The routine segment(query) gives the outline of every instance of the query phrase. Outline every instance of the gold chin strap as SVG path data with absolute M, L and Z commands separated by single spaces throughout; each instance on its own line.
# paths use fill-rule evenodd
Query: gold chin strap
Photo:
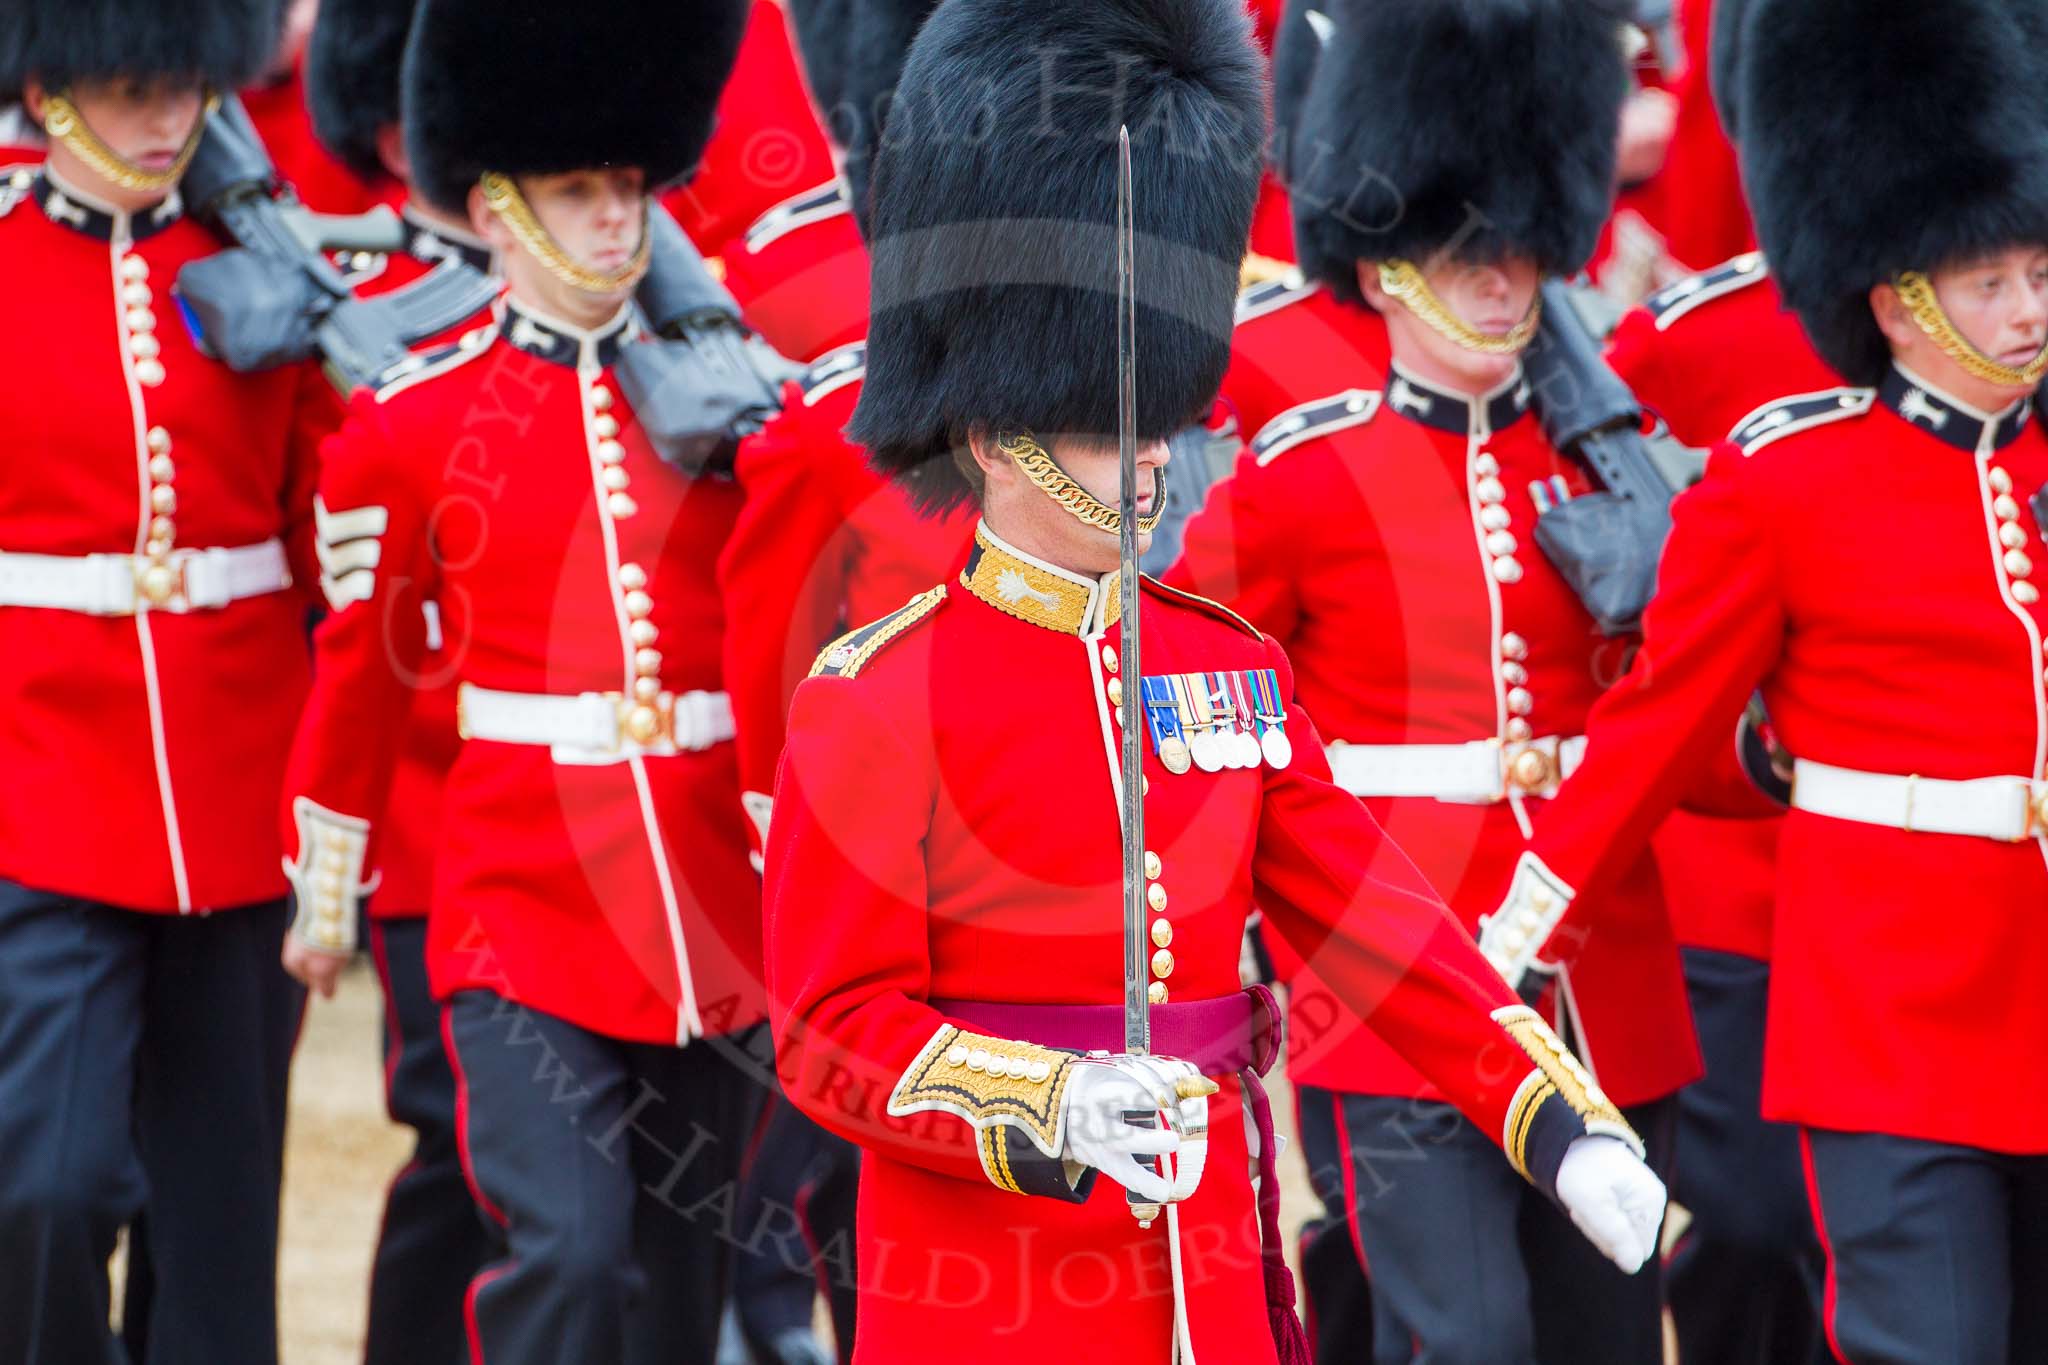
M 1029 433 L 998 433 L 996 440 L 998 449 L 1010 458 L 1031 482 L 1077 519 L 1090 527 L 1115 535 L 1121 534 L 1122 526 L 1120 512 L 1102 502 L 1071 478 Z M 1139 517 L 1138 526 L 1142 533 L 1151 533 L 1160 521 L 1164 508 L 1163 478 L 1155 471 L 1154 514 Z
M 183 176 L 196 152 L 204 133 L 206 118 L 219 104 L 219 97 L 209 93 L 200 117 L 171 165 L 163 171 L 151 171 L 133 164 L 95 134 L 66 93 L 49 94 L 45 107 L 44 132 L 64 145 L 99 176 L 124 190 L 141 193 L 168 190 Z
M 1379 264 L 1380 286 L 1438 334 L 1466 350 L 1480 354 L 1500 356 L 1518 354 L 1526 348 L 1534 336 L 1541 319 L 1541 297 L 1535 299 L 1526 315 L 1508 333 L 1496 335 L 1477 330 L 1456 315 L 1435 293 L 1420 270 L 1410 261 L 1395 259 Z
M 1952 360 L 1971 375 L 2002 387 L 2035 388 L 2048 373 L 2048 344 L 2025 367 L 2010 367 L 1985 355 L 1956 329 L 1940 303 L 1930 279 L 1922 272 L 1902 272 L 1892 284 L 1917 326 Z
M 651 234 L 647 229 L 647 209 L 643 203 L 643 220 L 639 243 L 630 260 L 610 272 L 594 271 L 573 260 L 538 220 L 511 176 L 489 171 L 479 180 L 488 206 L 544 268 L 570 287 L 594 294 L 613 294 L 634 287 L 647 271 L 651 254 Z

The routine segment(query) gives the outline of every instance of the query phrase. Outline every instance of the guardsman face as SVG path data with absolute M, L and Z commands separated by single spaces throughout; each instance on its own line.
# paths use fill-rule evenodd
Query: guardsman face
M 142 170 L 159 174 L 172 168 L 205 112 L 206 88 L 197 77 L 118 77 L 74 81 L 65 92 L 90 131 L 123 160 Z M 141 191 L 126 189 L 107 180 L 55 139 L 48 150 L 48 164 L 63 180 L 119 209 L 133 212 L 163 201 L 168 190 Z M 43 123 L 49 91 L 38 78 L 26 83 L 25 106 L 37 124 Z
M 572 263 L 592 272 L 609 273 L 628 265 L 639 247 L 647 209 L 645 178 L 639 167 L 589 169 L 518 177 L 518 185 L 535 219 Z M 632 293 L 637 280 L 611 293 L 597 294 L 572 286 L 546 270 L 492 212 L 473 203 L 472 224 L 497 252 L 514 295 L 550 314 L 577 325 L 594 325 L 610 318 Z
M 1377 263 L 1361 261 L 1358 274 L 1367 299 L 1385 319 L 1394 357 L 1422 378 L 1454 392 L 1483 393 L 1506 381 L 1520 361 L 1520 354 L 1494 355 L 1471 351 L 1439 333 L 1380 287 Z M 1468 327 L 1490 336 L 1505 336 L 1529 315 L 1543 278 L 1535 261 L 1523 256 L 1509 256 L 1495 262 L 1479 263 L 1444 257 L 1422 264 L 1425 280 L 1444 306 Z
M 2012 247 L 1936 269 L 1928 274 L 1938 301 L 1954 329 L 1979 352 L 2002 365 L 2020 369 L 2034 360 L 2048 342 L 2048 246 L 2034 244 Z M 2002 386 L 1967 372 L 1918 327 L 1888 283 L 1872 291 L 1872 306 L 1897 359 L 1913 372 L 1960 400 L 1986 411 L 1998 411 L 2031 391 L 2027 386 Z
M 1078 574 L 1104 574 L 1119 568 L 1119 537 L 1082 522 L 1031 482 L 992 438 L 978 433 L 969 440 L 983 479 L 982 512 L 990 528 L 1009 544 L 1056 566 Z M 1119 505 L 1121 479 L 1116 441 L 1071 436 L 1052 438 L 1039 436 L 1044 448 L 1068 475 L 1094 498 L 1113 510 Z M 1166 441 L 1141 442 L 1137 448 L 1138 512 L 1141 519 L 1155 514 L 1161 473 L 1172 458 Z M 1141 530 L 1137 538 L 1141 555 L 1149 547 L 1152 533 Z

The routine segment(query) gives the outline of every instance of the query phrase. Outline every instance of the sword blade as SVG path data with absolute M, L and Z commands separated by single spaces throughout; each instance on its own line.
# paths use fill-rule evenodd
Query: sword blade
M 1137 506 L 1135 235 L 1130 137 L 1126 127 L 1120 130 L 1117 208 L 1120 513 L 1120 567 L 1122 672 L 1125 680 L 1122 696 L 1121 812 L 1123 825 L 1125 1046 L 1132 1053 L 1149 1052 L 1149 963 L 1144 874 L 1144 808 L 1143 804 L 1144 716 L 1142 707 Z

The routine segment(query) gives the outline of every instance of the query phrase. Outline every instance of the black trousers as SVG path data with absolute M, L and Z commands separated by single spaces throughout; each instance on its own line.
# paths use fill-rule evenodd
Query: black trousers
M 1372 1337 L 1371 1291 L 1354 1245 L 1346 1183 L 1350 1157 L 1339 1140 L 1337 1112 L 1341 1097 L 1319 1087 L 1298 1084 L 1295 1089 L 1297 1133 L 1312 1188 L 1322 1206 L 1321 1214 L 1305 1222 L 1298 1235 L 1304 1315 L 1315 1359 L 1328 1365 L 1364 1358 Z
M 276 1255 L 287 1072 L 303 996 L 278 965 L 287 912 L 282 902 L 195 915 L 146 915 L 0 882 L 0 1362 L 11 1365 L 123 1361 L 109 1329 L 107 1261 L 119 1230 L 148 1204 L 153 1288 L 148 1311 L 146 1365 L 269 1365 L 277 1360 Z
M 1819 1316 L 1823 1261 L 1808 1205 L 1796 1127 L 1764 1121 L 1760 1116 L 1768 963 L 1739 955 L 1685 948 L 1683 964 L 1706 1075 L 1679 1093 L 1678 1154 L 1671 1195 L 1692 1214 L 1692 1222 L 1664 1265 L 1665 1288 L 1683 1361 L 1738 1365 L 1807 1365 L 1828 1358 Z
M 1662 1309 L 1657 1258 L 1634 1276 L 1625 1276 L 1588 1242 L 1565 1213 L 1517 1175 L 1494 1142 L 1448 1105 L 1402 1098 L 1344 1094 L 1340 1103 L 1341 1139 L 1349 1156 L 1351 1213 L 1369 1271 L 1373 1308 L 1372 1362 L 1386 1365 L 1662 1365 Z M 1660 1175 L 1669 1170 L 1676 1107 L 1668 1100 L 1626 1111 Z
M 768 1095 L 764 1126 L 742 1181 L 739 1226 L 743 1238 L 735 1261 L 733 1291 L 739 1322 L 752 1358 L 763 1365 L 789 1365 L 824 1358 L 813 1332 L 815 1297 L 822 1291 L 830 1308 L 839 1360 L 851 1361 L 857 1288 L 854 1213 L 859 1173 L 859 1148 L 817 1126 L 776 1090 Z
M 457 1082 L 462 1150 L 476 1200 L 498 1232 L 494 1257 L 473 1280 L 467 1297 L 472 1361 L 480 1365 L 708 1365 L 715 1359 L 733 1249 L 740 1171 L 760 1100 L 762 1079 L 744 1036 L 675 1047 L 610 1039 L 484 991 L 458 993 L 445 1007 L 444 1027 Z
M 1855 1365 L 2029 1365 L 2048 1359 L 2048 1156 L 2010 1157 L 1968 1147 L 1881 1135 L 1808 1130 L 1802 1133 L 1816 1217 L 1828 1261 L 1827 1328 L 1835 1359 Z
M 425 959 L 425 918 L 370 920 L 368 941 L 386 1000 L 384 1052 L 387 1108 L 393 1120 L 415 1130 L 413 1155 L 389 1185 L 370 1281 L 364 1365 L 468 1365 L 463 1302 L 469 1284 L 484 1263 L 491 1241 L 463 1174 L 457 1136 L 456 1086 L 443 1040 L 440 1009 L 430 995 Z

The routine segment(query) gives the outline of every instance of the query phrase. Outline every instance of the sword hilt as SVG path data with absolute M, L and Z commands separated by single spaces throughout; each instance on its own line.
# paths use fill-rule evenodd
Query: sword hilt
M 1129 1209 L 1141 1228 L 1149 1228 L 1160 1216 L 1163 1208 L 1161 1204 L 1149 1200 L 1135 1191 L 1127 1189 L 1126 1194 Z M 1124 1111 L 1123 1120 L 1134 1127 L 1150 1129 L 1157 1126 L 1157 1116 L 1150 1111 Z M 1158 1158 L 1140 1161 L 1156 1174 L 1160 1172 L 1161 1163 Z

